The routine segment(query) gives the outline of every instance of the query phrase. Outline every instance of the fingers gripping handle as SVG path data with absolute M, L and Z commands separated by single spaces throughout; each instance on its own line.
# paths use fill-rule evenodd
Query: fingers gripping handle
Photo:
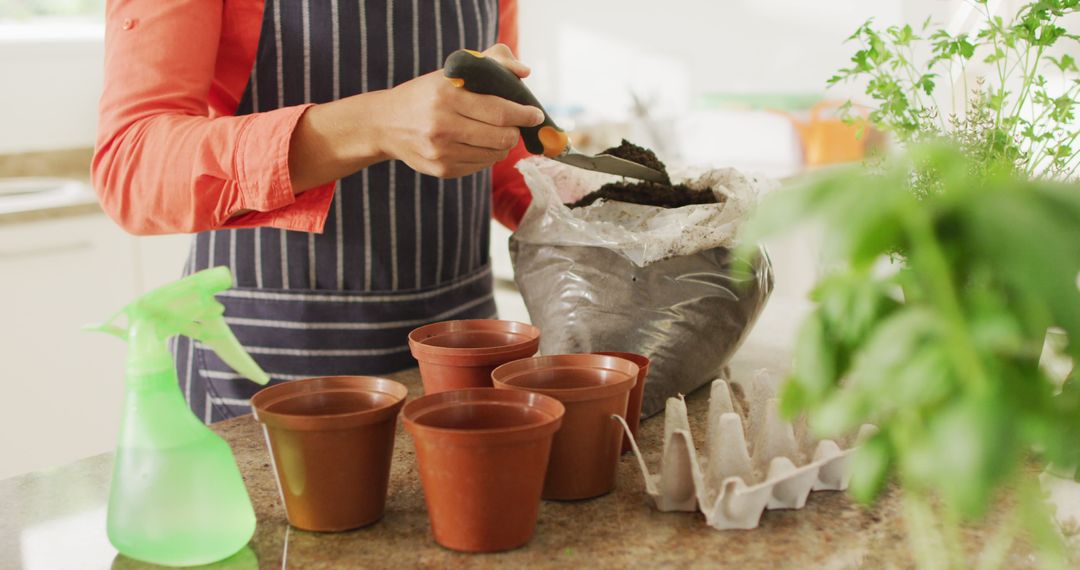
M 534 154 L 541 154 L 551 157 L 563 154 L 569 146 L 569 139 L 564 131 L 558 127 L 525 84 L 511 71 L 501 64 L 479 52 L 468 50 L 457 50 L 447 57 L 443 71 L 446 78 L 454 85 L 474 93 L 497 96 L 524 105 L 537 107 L 544 112 L 544 122 L 536 126 L 519 128 L 522 138 L 528 151 Z

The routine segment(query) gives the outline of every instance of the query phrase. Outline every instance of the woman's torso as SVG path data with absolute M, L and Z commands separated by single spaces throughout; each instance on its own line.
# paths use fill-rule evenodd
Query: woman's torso
M 406 337 L 411 328 L 436 320 L 489 317 L 494 314 L 488 253 L 491 179 L 489 170 L 450 181 L 421 175 L 399 161 L 391 161 L 372 166 L 339 182 L 322 235 L 265 228 L 209 231 L 195 236 L 185 273 L 223 264 L 233 269 L 236 288 L 222 295 L 228 322 L 244 345 L 277 382 L 318 375 L 385 373 L 412 365 Z M 499 9 L 496 0 L 269 0 L 258 17 L 253 16 L 255 2 L 226 2 L 218 64 L 209 98 L 215 114 L 244 114 L 311 102 L 324 102 L 395 85 L 439 68 L 446 55 L 458 48 L 483 49 L 495 42 Z M 181 383 L 192 407 L 209 422 L 243 412 L 256 386 L 241 379 L 210 352 L 181 340 L 175 347 Z M 240 66 L 246 57 L 248 74 L 238 96 Z

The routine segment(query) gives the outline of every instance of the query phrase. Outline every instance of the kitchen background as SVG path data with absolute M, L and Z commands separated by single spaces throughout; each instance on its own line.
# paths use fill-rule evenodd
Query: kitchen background
M 113 448 L 122 397 L 124 345 L 111 337 L 82 333 L 79 326 L 105 319 L 139 293 L 178 277 L 190 244 L 187 236 L 137 237 L 126 235 L 102 214 L 86 184 L 95 131 L 96 103 L 102 84 L 102 0 L 0 0 L 0 316 L 0 385 L 4 412 L 0 418 L 0 478 L 62 464 Z M 808 169 L 797 123 L 809 119 L 808 108 L 821 99 L 842 100 L 859 92 L 857 84 L 824 91 L 825 80 L 846 63 L 854 48 L 841 41 L 870 16 L 882 23 L 920 23 L 929 16 L 959 32 L 974 21 L 970 3 L 959 0 L 668 0 L 663 3 L 619 0 L 520 0 L 520 57 L 534 69 L 528 85 L 584 147 L 598 150 L 625 137 L 654 149 L 669 163 L 729 165 L 783 179 Z M 779 285 L 765 317 L 791 320 L 814 274 L 812 232 L 771 245 Z M 503 318 L 529 318 L 514 288 L 506 243 L 509 233 L 500 227 L 493 234 L 492 252 L 500 285 L 497 299 Z M 990 2 L 1001 14 L 1015 10 L 1014 2 Z

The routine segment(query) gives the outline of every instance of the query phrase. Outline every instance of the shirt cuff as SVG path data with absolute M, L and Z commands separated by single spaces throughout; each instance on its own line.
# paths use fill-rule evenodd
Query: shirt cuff
M 325 224 L 335 192 L 336 182 L 330 182 L 294 196 L 294 201 L 289 205 L 267 212 L 253 211 L 231 217 L 223 224 L 223 228 L 232 229 L 262 227 L 272 227 L 280 229 L 313 233 L 323 233 Z
M 301 116 L 313 104 L 305 104 L 273 110 L 252 116 L 239 138 L 234 157 L 235 170 L 240 192 L 234 211 L 251 210 L 247 213 L 231 216 L 222 226 L 226 228 L 238 228 L 264 226 L 297 231 L 322 233 L 337 183 L 331 182 L 296 195 L 291 181 L 288 162 L 292 134 Z

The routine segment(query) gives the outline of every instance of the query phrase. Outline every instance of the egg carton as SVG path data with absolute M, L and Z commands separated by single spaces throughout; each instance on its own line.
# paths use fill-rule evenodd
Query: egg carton
M 649 501 L 660 511 L 702 511 L 710 526 L 720 530 L 757 528 L 764 509 L 801 509 L 811 492 L 819 490 L 840 491 L 847 489 L 850 477 L 849 462 L 853 446 L 873 434 L 876 428 L 868 424 L 861 427 L 856 435 L 836 440 L 812 438 L 804 416 L 792 423 L 783 420 L 766 371 L 759 371 L 747 388 L 719 379 L 712 383 L 708 410 L 705 458 L 699 458 L 691 435 L 685 401 L 681 395 L 666 401 L 664 442 L 659 473 L 651 474 L 636 443 L 631 437 L 633 449 L 644 477 Z

